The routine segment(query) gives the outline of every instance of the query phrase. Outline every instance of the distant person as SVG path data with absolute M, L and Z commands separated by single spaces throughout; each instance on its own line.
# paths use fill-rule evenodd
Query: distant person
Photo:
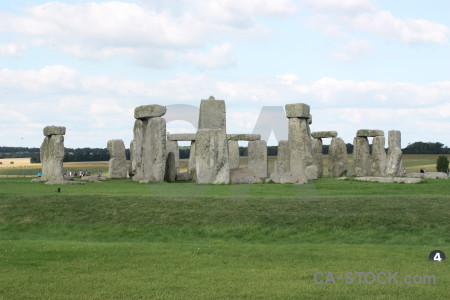
M 102 171 L 99 171 L 99 173 L 98 177 L 102 177 Z
M 425 173 L 427 171 L 423 168 L 421 168 L 420 171 L 420 173 Z
M 405 177 L 407 172 L 406 169 L 403 170 L 403 174 Z

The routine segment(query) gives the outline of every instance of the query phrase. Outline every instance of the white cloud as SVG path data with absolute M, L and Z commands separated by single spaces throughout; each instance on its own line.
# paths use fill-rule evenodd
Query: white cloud
M 361 58 L 369 56 L 373 54 L 372 44 L 365 40 L 352 40 L 335 51 L 332 55 L 335 59 L 340 60 L 345 62 L 349 62 L 357 60 Z
M 232 45 L 229 43 L 223 43 L 225 44 L 218 45 L 213 47 L 210 52 L 205 54 L 201 53 L 200 54 L 193 52 L 187 54 L 187 57 L 196 65 L 202 68 L 217 68 L 229 66 L 235 64 L 237 59 L 235 55 L 232 50 Z
M 313 0 L 302 0 L 302 2 L 310 6 L 314 9 L 320 11 L 338 11 L 355 12 L 369 10 L 373 9 L 373 5 L 371 0 L 319 0 L 321 1 Z
M 22 57 L 26 48 L 24 45 L 17 44 L 13 43 L 8 43 L 10 44 L 0 44 L 0 56 L 7 56 L 18 57 Z

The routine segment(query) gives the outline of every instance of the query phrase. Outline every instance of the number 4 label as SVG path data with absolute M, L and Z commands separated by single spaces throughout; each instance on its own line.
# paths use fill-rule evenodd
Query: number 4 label
M 438 250 L 433 250 L 429 255 L 429 260 L 434 261 L 438 261 L 440 262 L 446 259 L 446 257 L 444 253 L 442 251 Z

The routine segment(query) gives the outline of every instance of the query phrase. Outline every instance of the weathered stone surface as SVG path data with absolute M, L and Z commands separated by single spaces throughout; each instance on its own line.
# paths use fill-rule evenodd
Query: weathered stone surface
M 191 180 L 191 178 L 188 172 L 184 172 L 182 173 L 178 173 L 176 177 L 176 181 L 187 181 Z
M 372 145 L 372 152 L 370 156 L 371 168 L 371 176 L 379 177 L 380 176 L 385 176 L 386 164 L 387 158 L 385 148 L 385 137 L 383 136 L 377 136 L 373 138 Z
M 411 172 L 406 175 L 406 177 L 413 178 L 420 178 L 439 179 L 448 179 L 448 175 L 446 173 L 440 172 L 427 172 L 423 173 L 415 172 Z
M 347 150 L 345 142 L 341 138 L 337 137 L 332 139 L 329 148 L 329 161 L 328 165 L 329 171 L 329 177 L 338 177 L 347 176 L 348 166 Z
M 294 104 L 287 104 L 285 105 L 286 117 L 289 118 L 302 118 L 309 119 L 310 117 L 310 109 L 309 105 L 301 103 L 296 103 Z
M 397 177 L 402 175 L 402 161 L 401 138 L 401 131 L 392 130 L 388 132 L 388 151 L 387 156 L 386 173 L 385 171 L 386 176 L 390 176 Z
M 44 126 L 43 132 L 44 136 L 59 135 L 65 135 L 66 131 L 66 127 L 60 126 L 46 126 L 45 128 Z
M 322 156 L 323 143 L 321 138 L 314 138 L 312 141 L 312 152 L 314 160 L 314 165 L 316 166 L 317 170 L 317 176 L 322 178 L 323 174 L 323 154 Z
M 357 177 L 356 180 L 361 181 L 371 182 L 388 183 L 402 183 L 411 184 L 423 182 L 421 178 L 415 178 L 395 177 Z
M 284 183 L 300 184 L 304 184 L 308 182 L 308 181 L 304 173 L 302 174 L 298 173 L 294 174 L 290 172 L 285 172 L 287 173 L 272 173 L 270 176 L 270 180 L 275 183 L 286 184 Z
M 254 141 L 262 139 L 260 134 L 227 134 L 227 139 L 233 141 Z
M 353 143 L 354 148 L 353 149 L 353 171 L 354 175 L 358 177 L 370 175 L 371 171 L 370 154 L 370 148 L 369 143 L 367 137 L 355 137 Z
M 133 181 L 139 181 L 143 179 L 143 167 L 142 158 L 144 141 L 145 133 L 146 127 L 147 129 L 148 120 L 136 120 L 134 126 L 133 130 L 134 138 L 130 145 L 131 165 L 131 174 Z
M 273 173 L 285 173 L 289 171 L 289 145 L 287 140 L 280 140 L 278 144 L 278 150 L 276 162 L 275 167 L 275 172 Z
M 196 138 L 196 134 L 194 133 L 182 133 L 180 134 L 169 134 L 167 135 L 167 139 L 170 141 L 195 141 Z
M 109 165 L 109 172 L 108 178 L 126 178 L 128 172 L 126 156 L 125 147 L 123 140 L 109 140 L 107 144 L 107 148 L 110 156 Z
M 230 181 L 230 171 L 228 153 L 228 144 L 226 134 L 224 130 L 220 128 L 216 129 L 199 129 L 197 133 L 197 138 L 195 142 L 196 167 L 197 183 L 204 184 L 228 184 Z
M 319 138 L 330 138 L 337 137 L 337 131 L 319 131 L 317 132 L 312 132 L 311 134 L 312 138 L 318 139 Z
M 172 141 L 168 140 L 166 143 L 166 145 L 167 153 L 173 152 L 175 161 L 175 166 L 176 170 L 179 170 L 179 149 L 177 141 Z
M 166 164 L 165 177 L 165 181 L 170 182 L 175 182 L 177 173 L 177 169 L 175 165 L 175 157 L 174 152 L 168 152 L 166 159 Z
M 259 177 L 251 170 L 245 168 L 243 169 L 232 169 L 230 172 L 231 183 L 240 184 L 246 184 L 261 183 L 263 182 L 261 178 Z
M 312 113 L 311 115 L 310 113 L 308 120 L 308 124 L 311 125 L 313 121 Z
M 257 177 L 264 178 L 268 177 L 268 173 L 267 168 L 268 168 L 267 159 L 267 144 L 263 139 L 258 141 L 250 141 L 248 144 L 248 169 L 253 171 Z
M 228 142 L 229 155 L 229 159 L 230 169 L 235 169 L 239 168 L 240 155 L 239 154 L 239 148 L 238 141 L 230 140 Z
M 142 153 L 142 160 L 140 166 L 138 164 L 137 173 L 132 179 L 141 182 L 151 182 L 153 181 L 160 182 L 164 181 L 166 157 L 166 124 L 163 118 L 156 117 L 143 121 L 143 125 L 145 125 L 143 132 Z M 135 142 L 137 141 L 137 137 L 135 135 Z
M 45 137 L 43 142 L 40 148 L 40 157 L 42 168 L 42 174 L 41 179 L 45 181 L 63 181 L 63 169 L 64 147 L 64 135 L 50 135 Z
M 212 96 L 207 100 L 201 100 L 199 115 L 198 129 L 217 129 L 226 130 L 226 117 L 225 100 L 215 100 Z
M 190 152 L 188 164 L 188 171 L 190 178 L 194 181 L 198 180 L 197 179 L 196 172 L 196 160 L 195 141 L 191 141 L 190 150 Z
M 162 117 L 166 112 L 166 107 L 164 106 L 159 105 L 155 104 L 156 105 L 146 105 L 140 106 L 135 108 L 134 115 L 135 119 L 145 119 L 157 117 Z
M 305 168 L 314 164 L 314 159 L 312 153 L 312 141 L 309 132 L 309 127 L 307 119 L 297 118 L 289 118 L 289 129 L 288 133 L 289 153 L 289 169 L 292 174 L 300 174 L 305 175 Z M 316 179 L 318 175 L 317 174 L 312 178 L 306 178 L 309 179 Z
M 356 136 L 359 137 L 371 137 L 384 136 L 384 131 L 382 130 L 377 130 L 365 129 L 361 129 L 357 131 Z
M 136 149 L 135 142 L 133 139 L 130 143 L 130 157 L 129 172 L 129 176 L 132 177 L 136 174 L 136 153 L 135 155 Z

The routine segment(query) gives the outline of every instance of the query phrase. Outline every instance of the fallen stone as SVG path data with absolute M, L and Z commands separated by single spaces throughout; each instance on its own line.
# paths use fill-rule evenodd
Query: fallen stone
M 140 106 L 135 108 L 134 115 L 135 119 L 145 119 L 157 117 L 162 117 L 166 112 L 166 108 L 167 107 L 155 104 L 153 105 L 146 105 Z
M 312 132 L 311 134 L 312 138 L 318 139 L 319 138 L 330 138 L 337 137 L 337 131 L 319 131 L 317 132 Z
M 231 183 L 240 184 L 248 184 L 259 183 L 263 183 L 262 179 L 257 176 L 252 170 L 246 169 L 232 169 L 230 172 Z
M 227 134 L 227 139 L 233 141 L 254 141 L 262 139 L 260 134 Z
M 261 178 L 265 178 L 268 177 L 267 151 L 267 144 L 263 139 L 258 141 L 250 141 L 248 144 L 248 169 L 254 171 L 255 175 Z
M 230 171 L 228 153 L 228 144 L 225 131 L 226 130 L 220 129 L 199 129 L 197 133 L 197 137 L 195 146 L 197 183 L 202 184 L 226 184 L 230 183 Z
M 384 136 L 384 131 L 382 130 L 377 130 L 365 129 L 361 129 L 357 131 L 356 136 L 359 137 L 369 137 Z
M 45 128 L 44 126 L 43 132 L 44 136 L 59 135 L 65 135 L 66 131 L 66 127 L 60 126 L 46 126 Z
M 170 141 L 195 141 L 196 137 L 196 134 L 194 133 L 182 133 L 180 134 L 169 134 L 167 135 L 167 139 Z
M 410 172 L 412 173 L 408 173 L 406 176 L 410 178 L 419 178 L 438 179 L 448 179 L 448 175 L 446 173 L 442 172 L 427 172 L 423 173 L 415 172 Z
M 419 178 L 415 178 L 395 177 L 356 177 L 355 179 L 359 181 L 373 182 L 386 183 L 403 183 L 410 184 L 421 183 L 423 179 Z
M 328 154 L 329 161 L 328 165 L 329 171 L 329 177 L 342 177 L 347 175 L 348 168 L 348 164 L 347 151 L 346 145 L 342 138 L 337 137 L 332 139 L 329 148 L 329 156 Z
M 294 174 L 291 172 L 288 172 L 284 173 L 272 173 L 270 176 L 270 180 L 275 183 L 284 184 L 288 183 L 297 184 L 306 184 L 308 181 L 305 175 L 303 174 Z
M 44 184 L 55 185 L 83 185 L 87 183 L 83 181 L 79 181 L 61 180 L 49 180 Z
M 287 104 L 285 105 L 286 115 L 287 118 L 302 118 L 309 119 L 310 117 L 310 109 L 309 105 L 301 103 L 297 103 L 295 104 Z

